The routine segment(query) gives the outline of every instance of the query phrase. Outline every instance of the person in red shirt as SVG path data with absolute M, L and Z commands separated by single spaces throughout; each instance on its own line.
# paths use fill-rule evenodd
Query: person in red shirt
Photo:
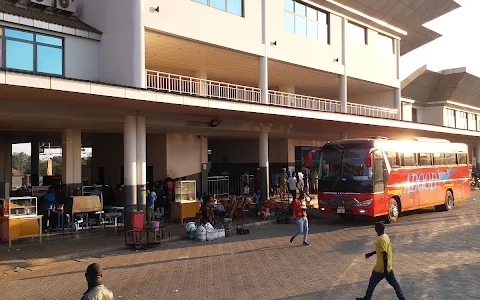
M 290 240 L 290 243 L 293 243 L 294 239 L 301 233 L 303 232 L 303 246 L 307 246 L 311 245 L 307 242 L 308 234 L 308 226 L 307 209 L 306 202 L 303 191 L 300 191 L 299 197 L 294 200 L 293 205 L 293 217 L 296 221 L 297 225 L 297 230 Z

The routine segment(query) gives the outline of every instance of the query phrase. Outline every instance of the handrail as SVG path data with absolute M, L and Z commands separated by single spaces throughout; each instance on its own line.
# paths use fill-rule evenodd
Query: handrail
M 213 98 L 223 99 L 242 102 L 256 103 L 261 104 L 261 89 L 252 87 L 210 80 L 156 71 L 150 70 L 146 70 L 146 87 L 149 89 Z M 301 95 L 269 90 L 268 93 L 268 105 L 336 113 L 342 113 L 342 101 Z M 392 119 L 396 119 L 397 114 L 399 113 L 397 109 L 373 106 L 355 103 L 347 103 L 347 114 Z

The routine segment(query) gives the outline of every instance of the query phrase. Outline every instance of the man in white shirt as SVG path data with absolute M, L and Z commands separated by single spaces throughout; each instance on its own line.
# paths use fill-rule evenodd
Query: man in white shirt
M 292 203 L 296 198 L 297 181 L 294 176 L 290 176 L 288 179 L 288 185 L 289 191 L 292 196 Z

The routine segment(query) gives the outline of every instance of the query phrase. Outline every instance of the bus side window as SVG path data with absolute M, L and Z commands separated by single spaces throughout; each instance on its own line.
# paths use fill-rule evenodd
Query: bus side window
M 433 159 L 434 165 L 438 166 L 441 165 L 445 165 L 445 154 L 443 153 L 434 153 L 433 155 Z
M 419 165 L 422 166 L 431 166 L 432 164 L 432 157 L 431 153 L 420 153 L 419 156 Z
M 466 165 L 467 163 L 467 154 L 465 153 L 457 153 L 457 163 L 460 165 Z
M 391 168 L 399 168 L 400 166 L 400 158 L 398 153 L 396 152 L 387 151 L 386 154 L 388 160 Z
M 446 165 L 455 165 L 457 163 L 456 160 L 456 154 L 454 153 L 445 153 L 445 159 Z
M 401 159 L 401 166 L 407 166 L 405 167 L 411 166 L 415 166 L 415 155 L 412 153 L 404 153 L 400 155 Z

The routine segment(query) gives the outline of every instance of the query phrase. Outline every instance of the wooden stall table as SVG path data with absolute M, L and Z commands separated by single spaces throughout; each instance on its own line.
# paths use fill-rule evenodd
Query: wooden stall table
M 169 205 L 171 205 L 170 210 L 171 208 L 171 218 L 175 220 L 180 220 L 181 223 L 183 223 L 183 220 L 189 218 L 195 218 L 197 214 L 200 210 L 200 202 L 196 201 L 192 202 L 174 202 Z
M 42 243 L 42 215 L 33 215 L 35 216 L 17 217 L 0 217 L 0 237 L 4 239 L 8 239 L 9 248 L 12 244 L 12 240 L 17 239 L 26 238 L 39 237 L 39 242 Z

